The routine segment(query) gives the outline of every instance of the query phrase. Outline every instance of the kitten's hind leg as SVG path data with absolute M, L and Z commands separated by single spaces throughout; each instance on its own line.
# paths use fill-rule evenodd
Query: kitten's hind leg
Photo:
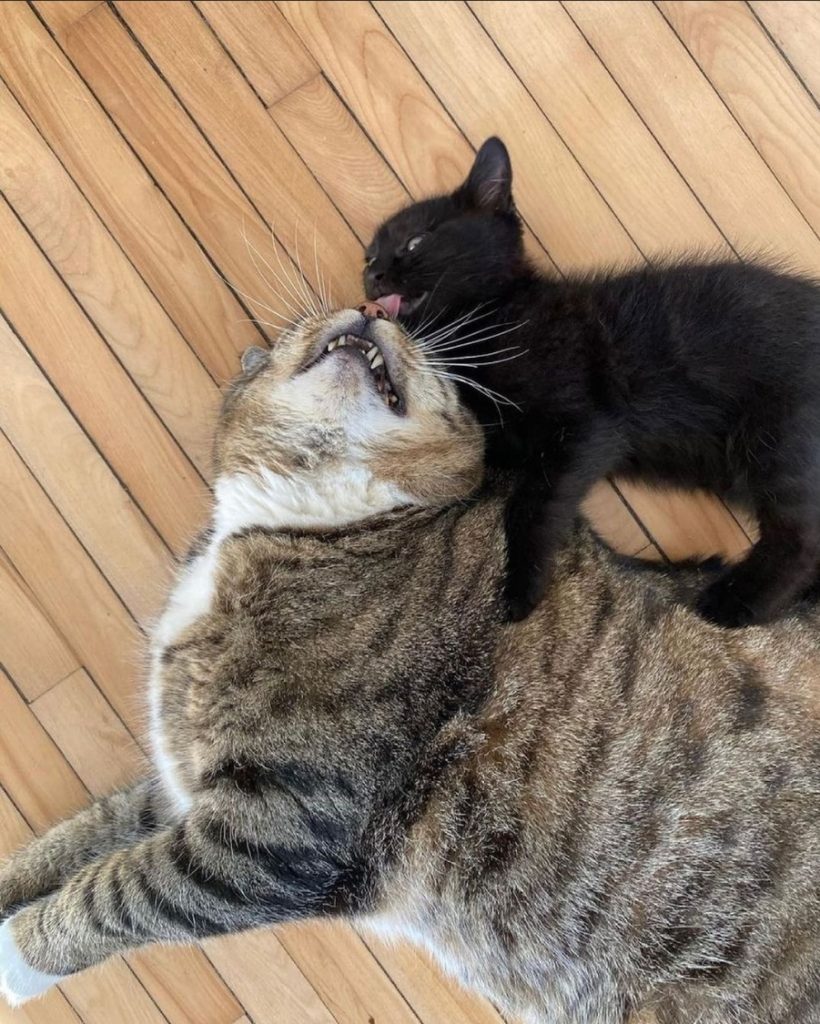
M 0 923 L 23 906 L 55 891 L 69 878 L 89 863 L 149 833 L 157 824 L 157 799 L 153 785 L 147 780 L 140 780 L 131 786 L 98 799 L 72 817 L 59 823 L 18 851 L 0 867 Z
M 705 618 L 722 626 L 735 627 L 764 622 L 784 611 L 791 602 L 798 599 L 813 585 L 820 562 L 820 465 L 815 472 L 812 459 L 795 460 L 793 464 L 785 462 L 792 447 L 786 443 L 780 451 L 784 458 L 784 470 L 758 482 L 762 496 L 757 501 L 761 537 L 743 560 L 731 567 L 702 593 L 697 608 Z M 804 475 L 797 474 L 795 466 L 801 466 Z

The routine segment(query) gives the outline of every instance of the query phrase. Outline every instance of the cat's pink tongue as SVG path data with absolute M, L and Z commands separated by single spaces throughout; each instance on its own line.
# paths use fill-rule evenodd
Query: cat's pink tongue
M 402 299 L 402 295 L 398 294 L 391 294 L 377 298 L 375 301 L 385 309 L 390 317 L 394 319 L 399 316 Z

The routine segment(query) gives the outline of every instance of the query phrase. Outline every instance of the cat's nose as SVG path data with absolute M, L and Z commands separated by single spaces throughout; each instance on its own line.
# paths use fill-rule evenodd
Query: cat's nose
M 372 301 L 366 301 L 357 307 L 357 311 L 363 314 L 365 317 L 377 319 L 389 319 L 388 313 L 379 303 Z

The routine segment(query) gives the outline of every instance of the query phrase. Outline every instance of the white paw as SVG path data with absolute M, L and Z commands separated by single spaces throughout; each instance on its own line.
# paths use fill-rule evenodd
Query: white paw
M 62 976 L 46 974 L 28 965 L 23 958 L 15 940 L 11 928 L 14 915 L 0 926 L 0 995 L 13 1007 L 42 994 L 62 979 Z

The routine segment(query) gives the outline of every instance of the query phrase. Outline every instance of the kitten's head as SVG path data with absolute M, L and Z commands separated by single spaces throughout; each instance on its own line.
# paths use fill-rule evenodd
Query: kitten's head
M 313 525 L 336 525 L 402 505 L 441 505 L 468 497 L 480 484 L 483 471 L 483 441 L 480 426 L 461 402 L 452 383 L 435 375 L 423 352 L 381 308 L 370 302 L 359 308 L 308 316 L 281 334 L 272 349 L 250 348 L 242 358 L 242 375 L 232 384 L 224 403 L 215 441 L 216 494 L 227 479 L 266 480 L 292 492 L 290 499 L 297 504 L 312 493 L 317 504 L 327 506 L 317 511 Z
M 397 212 L 380 226 L 365 253 L 364 285 L 367 297 L 382 302 L 393 316 L 423 315 L 428 308 L 453 310 L 475 305 L 476 294 L 486 298 L 496 295 L 519 272 L 524 258 L 521 224 L 514 207 L 511 190 L 512 170 L 506 147 L 497 137 L 483 143 L 465 182 L 452 193 L 417 202 Z

